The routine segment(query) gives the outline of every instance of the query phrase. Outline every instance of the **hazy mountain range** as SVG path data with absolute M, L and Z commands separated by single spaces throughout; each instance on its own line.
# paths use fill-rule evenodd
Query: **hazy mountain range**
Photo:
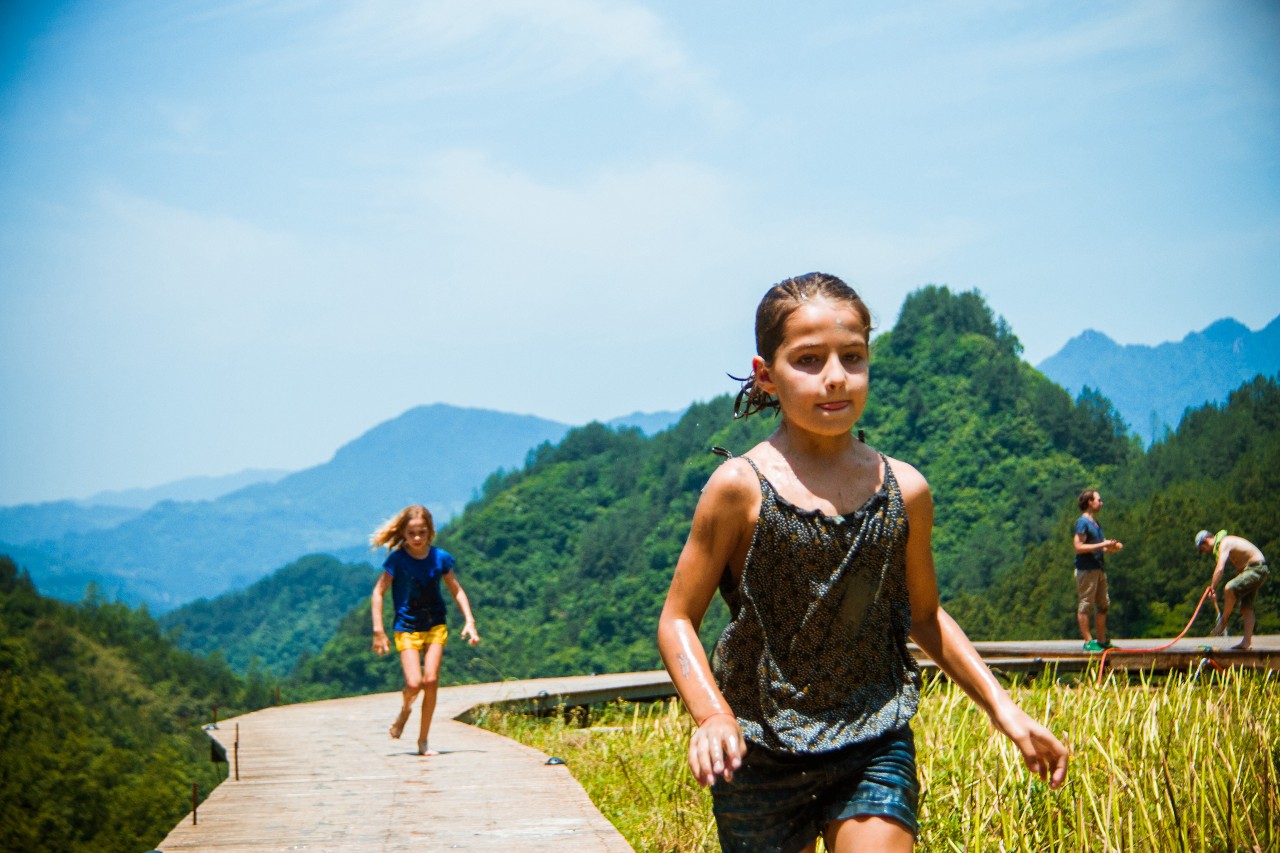
M 87 500 L 0 507 L 0 553 L 7 553 L 30 572 L 43 594 L 78 600 L 89 580 L 98 584 L 104 594 L 163 612 L 185 602 L 243 588 L 289 562 L 321 551 L 357 563 L 368 557 L 367 536 L 378 523 L 408 503 L 425 500 L 442 523 L 459 512 L 496 470 L 521 467 L 528 452 L 543 442 L 557 443 L 570 426 L 540 418 L 437 404 L 415 408 L 376 427 L 339 449 L 328 463 L 290 474 L 273 471 L 246 472 L 226 478 L 193 478 L 153 489 L 103 493 Z M 1085 385 L 1101 390 L 1145 443 L 1176 425 L 1187 407 L 1224 400 L 1229 391 L 1254 376 L 1280 373 L 1280 322 L 1280 317 L 1255 333 L 1233 319 L 1220 320 L 1178 342 L 1154 346 L 1121 346 L 1097 331 L 1084 331 L 1038 367 L 1075 396 Z M 611 427 L 634 426 L 651 435 L 676 421 L 682 412 L 636 413 L 607 422 Z
M 164 500 L 144 510 L 134 507 L 93 506 L 71 501 L 0 508 L 0 553 L 7 553 L 29 571 L 43 594 L 78 600 L 88 580 L 97 583 L 104 594 L 162 612 L 184 602 L 242 588 L 302 555 L 325 552 L 357 560 L 368 556 L 367 536 L 379 523 L 410 503 L 425 502 L 442 525 L 476 496 L 487 477 L 499 470 L 521 467 L 528 452 L 544 442 L 557 443 L 571 426 L 537 417 L 438 404 L 416 408 L 377 426 L 338 450 L 328 463 L 255 483 L 205 501 Z M 651 429 L 676 421 L 679 412 L 626 415 L 609 423 Z
M 85 506 L 127 507 L 145 510 L 163 501 L 191 501 L 212 500 L 239 489 L 259 483 L 275 483 L 292 472 L 281 469 L 249 469 L 224 476 L 195 476 L 149 488 L 134 488 L 100 492 L 75 503 Z
M 1088 330 L 1070 340 L 1059 352 L 1042 362 L 1037 368 L 1076 396 L 1085 386 L 1100 390 L 1111 400 L 1132 431 L 1148 445 L 1178 425 L 1185 410 L 1208 402 L 1223 403 L 1229 391 L 1258 375 L 1273 376 L 1280 372 L 1280 317 L 1255 333 L 1235 319 L 1220 319 L 1199 332 L 1190 333 L 1180 341 L 1151 346 L 1118 344 L 1101 332 Z

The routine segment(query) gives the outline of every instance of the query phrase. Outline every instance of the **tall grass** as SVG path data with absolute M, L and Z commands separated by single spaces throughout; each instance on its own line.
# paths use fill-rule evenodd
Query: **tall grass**
M 1067 785 L 1055 793 L 1024 770 L 1020 754 L 1007 739 L 993 732 L 981 712 L 949 681 L 929 682 L 915 723 L 922 797 L 918 851 L 1160 851 L 1280 851 L 1280 705 L 1276 673 L 1231 670 L 1226 673 L 1129 680 L 1115 674 L 1096 687 L 1089 672 L 1078 682 L 1047 677 L 1010 688 L 1018 703 L 1060 735 L 1073 751 Z M 712 851 L 718 848 L 708 793 L 693 782 L 684 763 L 691 723 L 675 701 L 642 706 L 622 704 L 593 709 L 592 727 L 583 728 L 572 718 L 537 719 L 490 709 L 480 717 L 482 725 L 564 759 L 600 809 L 638 851 Z

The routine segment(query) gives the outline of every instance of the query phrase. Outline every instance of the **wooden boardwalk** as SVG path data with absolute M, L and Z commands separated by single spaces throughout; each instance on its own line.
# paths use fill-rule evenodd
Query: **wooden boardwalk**
M 417 707 L 401 740 L 391 740 L 386 732 L 400 705 L 399 692 L 270 708 L 223 721 L 209 734 L 222 746 L 233 763 L 230 776 L 198 807 L 196 825 L 189 814 L 157 847 L 165 853 L 177 851 L 387 853 L 432 850 L 510 851 L 515 850 L 630 851 L 628 843 L 600 814 L 566 766 L 547 766 L 547 755 L 455 719 L 479 704 L 514 701 L 549 707 L 626 698 L 654 698 L 672 694 L 666 672 L 547 679 L 441 688 L 430 743 L 443 754 L 427 758 L 416 755 Z M 240 781 L 233 778 L 237 761 Z
M 626 851 L 630 846 L 600 814 L 565 765 L 546 765 L 547 755 L 460 721 L 478 704 L 513 703 L 533 709 L 590 704 L 620 698 L 642 700 L 674 695 L 668 676 L 663 671 L 470 685 L 441 688 L 430 743 L 443 754 L 427 758 L 416 755 L 417 708 L 401 740 L 390 740 L 386 731 L 401 702 L 398 692 L 270 708 L 221 722 L 210 734 L 231 760 L 229 777 L 199 806 L 196 825 L 189 814 L 157 847 L 162 851 L 216 851 L 222 853 L 289 851 L 360 853 L 437 850 Z M 1108 668 L 1199 669 L 1210 659 L 1219 665 L 1280 669 L 1280 635 L 1256 636 L 1252 652 L 1225 651 L 1239 638 L 1187 639 L 1160 653 L 1107 655 Z M 1024 642 L 981 642 L 974 644 L 996 671 L 1081 670 L 1102 657 L 1083 653 L 1079 640 Z M 1117 641 L 1129 650 L 1164 645 L 1161 640 Z

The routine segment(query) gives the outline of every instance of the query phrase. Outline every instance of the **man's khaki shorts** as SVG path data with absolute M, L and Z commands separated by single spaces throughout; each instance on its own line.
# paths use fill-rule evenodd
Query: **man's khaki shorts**
M 1075 570 L 1078 593 L 1078 613 L 1087 615 L 1094 610 L 1100 614 L 1105 614 L 1109 608 L 1109 601 L 1107 581 L 1105 570 L 1101 569 Z

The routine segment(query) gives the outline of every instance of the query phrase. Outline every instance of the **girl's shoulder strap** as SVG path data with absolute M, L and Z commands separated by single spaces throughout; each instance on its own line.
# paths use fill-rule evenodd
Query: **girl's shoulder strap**
M 740 458 L 748 463 L 762 483 L 767 482 L 756 465 L 753 460 L 746 456 L 737 457 L 727 449 L 720 446 L 712 446 L 711 451 L 713 454 L 724 457 L 728 461 L 736 458 Z

